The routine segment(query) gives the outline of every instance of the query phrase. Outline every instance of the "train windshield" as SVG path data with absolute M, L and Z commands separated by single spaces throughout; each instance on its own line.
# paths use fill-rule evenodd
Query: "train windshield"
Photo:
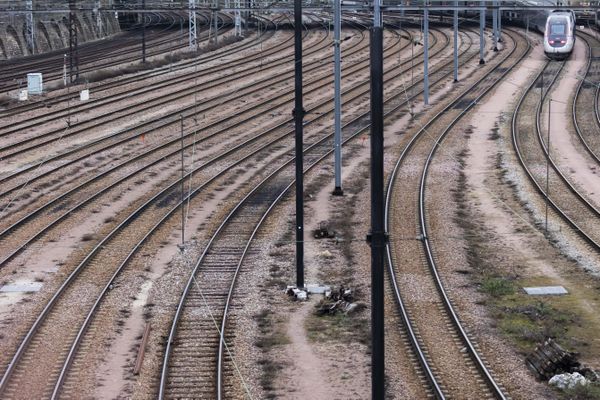
M 550 34 L 553 35 L 565 35 L 566 33 L 566 24 L 562 23 L 551 23 L 550 28 Z

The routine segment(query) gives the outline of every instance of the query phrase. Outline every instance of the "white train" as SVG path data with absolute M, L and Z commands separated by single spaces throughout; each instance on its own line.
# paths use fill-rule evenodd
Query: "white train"
M 573 51 L 576 36 L 575 33 L 575 12 L 568 10 L 556 10 L 551 12 L 547 19 L 544 32 L 544 51 L 547 57 L 557 60 L 567 58 Z

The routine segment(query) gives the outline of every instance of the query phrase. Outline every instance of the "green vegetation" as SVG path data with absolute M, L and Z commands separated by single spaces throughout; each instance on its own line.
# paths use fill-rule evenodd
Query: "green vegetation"
M 363 316 L 363 313 L 354 314 L 350 316 L 342 313 L 320 316 L 312 314 L 306 318 L 305 327 L 309 340 L 315 342 L 338 341 L 346 342 L 355 341 L 364 344 L 370 345 L 370 335 L 369 324 Z
M 504 296 L 514 294 L 514 287 L 512 283 L 508 280 L 503 278 L 497 277 L 485 277 L 481 285 L 481 291 L 490 295 L 495 298 L 499 298 Z
M 259 339 L 254 344 L 261 349 L 264 356 L 257 361 L 262 370 L 260 381 L 262 387 L 266 394 L 266 398 L 275 398 L 273 383 L 279 370 L 282 369 L 282 364 L 273 360 L 273 357 L 269 357 L 267 353 L 276 346 L 284 345 L 289 343 L 289 339 L 282 330 L 282 324 L 274 320 L 274 316 L 268 309 L 264 309 L 254 316 L 260 335 Z
M 579 385 L 571 389 L 566 389 L 563 393 L 562 398 L 572 400 L 600 400 L 600 383 L 596 382 L 593 382 L 585 386 Z

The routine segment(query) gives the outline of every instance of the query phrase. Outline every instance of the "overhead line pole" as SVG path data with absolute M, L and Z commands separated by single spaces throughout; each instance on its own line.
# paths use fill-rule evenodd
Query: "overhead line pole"
M 295 107 L 293 111 L 293 115 L 295 120 L 295 171 L 296 193 L 296 262 L 297 284 L 299 288 L 304 287 L 304 224 L 303 201 L 303 120 L 305 112 L 303 108 L 302 49 L 302 7 L 301 0 L 294 0 L 294 27 L 295 31 L 294 46 L 295 51 L 294 55 L 295 77 Z
M 141 15 L 143 17 L 141 18 L 142 24 L 142 63 L 146 63 L 146 34 L 145 29 L 146 31 L 145 17 L 146 15 L 144 11 L 143 11 Z M 145 0 L 142 0 L 142 9 L 145 10 Z
M 484 53 L 485 37 L 484 33 L 485 27 L 485 18 L 486 12 L 484 6 L 485 8 L 485 0 L 482 0 L 480 4 L 482 6 L 482 10 L 480 12 L 480 59 L 479 64 L 481 65 L 485 64 Z
M 189 8 L 190 6 L 189 15 L 189 30 L 188 34 L 189 38 L 189 48 L 194 51 L 197 50 L 197 35 L 196 12 L 196 0 L 189 0 Z
M 71 84 L 79 78 L 78 51 L 78 33 L 76 23 L 76 0 L 69 0 L 69 76 Z
M 453 48 L 454 54 L 454 82 L 458 82 L 458 9 L 457 7 L 454 11 L 454 19 L 453 23 L 454 27 L 454 50 Z M 455 0 L 454 3 L 455 6 L 458 7 L 458 0 Z
M 498 6 L 497 0 L 493 0 L 492 21 L 493 19 L 493 51 L 496 52 L 498 51 L 498 10 L 497 6 Z
M 372 400 L 383 400 L 385 393 L 384 332 L 384 259 L 387 236 L 384 223 L 384 172 L 383 163 L 384 159 L 383 112 L 383 30 L 381 18 L 381 0 L 374 0 L 374 22 L 371 34 L 370 64 L 371 80 L 371 230 L 368 238 L 371 248 L 371 321 L 372 359 L 371 364 Z
M 424 104 L 427 105 L 429 104 L 429 80 L 428 69 L 429 55 L 428 51 L 429 39 L 429 11 L 426 4 L 424 11 L 424 34 L 423 32 L 424 46 Z
M 341 131 L 341 38 L 341 0 L 334 0 L 334 99 L 335 97 L 334 106 L 335 110 L 334 115 L 334 126 L 335 124 L 334 139 L 335 167 L 335 187 L 333 193 L 335 195 L 343 195 L 341 172 L 342 164 L 341 140 L 342 142 Z
M 35 54 L 35 26 L 33 14 L 33 0 L 27 0 L 26 3 L 27 10 L 26 17 L 26 39 L 29 45 L 30 50 L 31 54 Z

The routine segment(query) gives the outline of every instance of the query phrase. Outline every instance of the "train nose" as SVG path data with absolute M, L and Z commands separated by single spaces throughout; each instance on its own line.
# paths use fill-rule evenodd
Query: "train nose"
M 549 38 L 548 41 L 551 47 L 560 48 L 558 47 L 563 47 L 565 46 L 567 42 L 566 38 L 559 37 L 561 38 Z

